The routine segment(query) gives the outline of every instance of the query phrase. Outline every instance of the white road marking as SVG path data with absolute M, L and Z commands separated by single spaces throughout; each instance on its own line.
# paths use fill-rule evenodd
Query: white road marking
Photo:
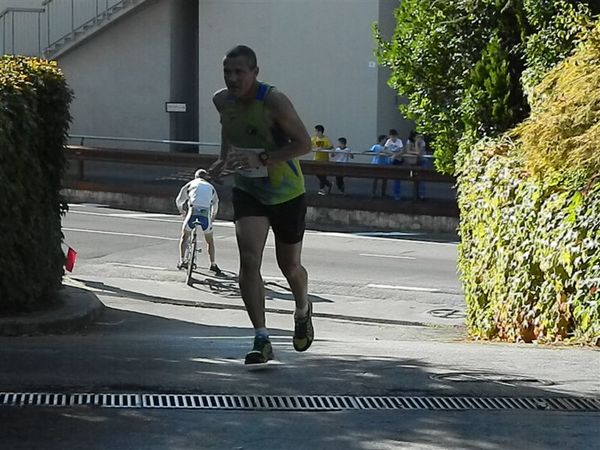
M 375 233 L 379 236 L 364 235 L 363 233 L 356 233 L 327 232 L 310 230 L 306 230 L 305 234 L 309 235 L 328 236 L 333 237 L 361 239 L 374 240 L 380 240 L 384 239 L 388 242 L 390 242 L 390 237 L 382 236 L 381 233 Z M 459 243 L 455 242 L 441 242 L 425 240 L 409 239 L 394 239 L 393 242 L 404 243 L 411 243 L 416 244 L 446 246 L 456 247 Z M 412 235 L 407 232 L 406 236 Z
M 274 281 L 286 281 L 288 280 L 284 277 L 270 276 L 262 276 L 263 280 Z
M 425 235 L 425 233 L 397 232 L 357 232 L 353 233 L 331 232 L 327 232 L 311 230 L 306 230 L 305 235 L 313 235 L 346 238 L 379 240 L 385 239 L 389 242 L 389 237 L 400 236 L 414 236 L 415 238 L 420 235 Z M 136 220 L 142 220 L 175 223 L 181 223 L 180 216 L 176 215 L 143 213 L 102 213 L 82 211 L 71 211 L 66 214 L 77 214 L 92 215 L 122 218 Z M 424 240 L 410 239 L 395 240 L 400 243 L 409 243 L 455 247 L 459 244 L 456 242 L 440 242 Z M 236 223 L 228 221 L 214 221 L 214 226 L 226 228 L 234 228 Z M 175 220 L 163 219 L 157 217 L 171 217 Z M 71 204 L 68 206 L 83 206 L 83 204 Z M 105 205 L 97 205 L 103 207 Z
M 400 259 L 404 259 L 415 260 L 416 258 L 417 257 L 407 256 L 390 255 L 376 254 L 369 254 L 361 253 L 360 256 L 372 257 L 387 258 Z
M 134 264 L 118 263 L 107 263 L 110 265 L 117 266 L 135 268 L 144 269 L 155 270 L 168 271 L 171 269 L 167 268 L 154 266 L 138 265 Z
M 85 233 L 100 234 L 113 235 L 124 236 L 145 238 L 162 240 L 175 241 L 179 241 L 179 238 L 172 238 L 161 236 L 146 235 L 140 234 L 129 233 L 113 232 L 97 230 L 91 230 L 71 228 L 61 228 L 65 231 L 80 232 Z
M 440 290 L 432 288 L 428 288 L 408 286 L 393 285 L 373 284 L 368 284 L 367 287 L 383 289 L 387 289 L 404 290 L 408 291 L 429 292 L 441 292 Z
M 67 215 L 71 214 L 88 215 L 109 217 L 149 221 L 173 223 L 181 224 L 182 220 L 181 216 L 164 214 L 140 214 L 132 213 L 134 214 L 120 213 L 102 213 L 82 211 L 69 211 Z M 222 221 L 214 221 L 212 225 L 217 226 L 230 228 L 234 227 L 234 223 Z M 172 219 L 165 219 L 167 218 L 174 218 Z M 160 217 L 166 217 L 164 218 L 158 218 Z

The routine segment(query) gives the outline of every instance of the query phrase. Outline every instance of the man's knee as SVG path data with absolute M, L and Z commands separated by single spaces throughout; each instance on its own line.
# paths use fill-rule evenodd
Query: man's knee
M 242 271 L 259 271 L 261 266 L 261 254 L 247 249 L 240 249 L 240 267 Z
M 304 268 L 299 261 L 291 260 L 285 261 L 279 261 L 278 264 L 279 268 L 286 278 L 294 278 L 305 273 L 305 269 Z

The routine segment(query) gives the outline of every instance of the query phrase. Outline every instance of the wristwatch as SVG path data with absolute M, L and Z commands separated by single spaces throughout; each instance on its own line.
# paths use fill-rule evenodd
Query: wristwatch
M 269 160 L 269 154 L 265 151 L 264 151 L 260 153 L 259 152 L 258 157 L 263 166 L 266 166 Z

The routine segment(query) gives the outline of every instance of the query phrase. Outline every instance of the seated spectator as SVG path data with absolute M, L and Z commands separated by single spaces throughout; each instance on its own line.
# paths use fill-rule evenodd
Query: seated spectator
M 332 158 L 333 162 L 340 163 L 347 163 L 353 156 L 349 147 L 347 147 L 347 139 L 344 137 L 340 137 L 337 142 L 337 146 L 334 151 Z M 340 193 L 345 194 L 345 189 L 344 180 L 343 176 L 336 176 L 336 187 Z
M 381 165 L 388 165 L 390 162 L 389 153 L 385 151 L 385 144 L 387 139 L 387 135 L 379 135 L 377 143 L 373 145 L 369 151 L 374 154 L 370 164 Z M 387 179 L 381 178 L 374 178 L 372 186 L 372 193 L 371 197 L 375 198 L 376 194 L 378 181 L 381 181 L 381 198 L 385 197 L 387 186 Z

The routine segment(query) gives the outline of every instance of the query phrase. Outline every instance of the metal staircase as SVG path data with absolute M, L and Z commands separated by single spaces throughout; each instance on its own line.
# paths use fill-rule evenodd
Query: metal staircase
M 42 4 L 43 9 L 31 8 L 7 8 L 0 16 L 0 42 L 3 54 L 22 54 L 50 58 L 55 58 L 69 49 L 87 39 L 107 25 L 128 13 L 147 0 L 45 0 Z

